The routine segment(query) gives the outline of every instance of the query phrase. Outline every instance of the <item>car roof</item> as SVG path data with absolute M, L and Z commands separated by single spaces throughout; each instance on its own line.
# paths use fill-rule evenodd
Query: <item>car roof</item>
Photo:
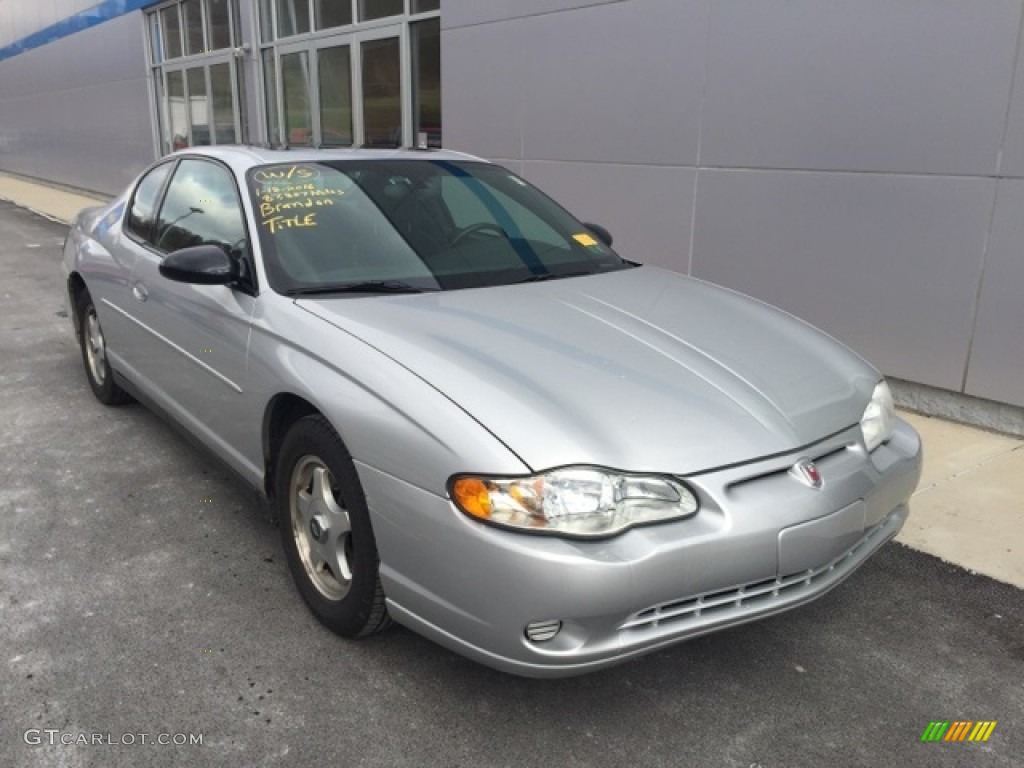
M 325 149 L 300 148 L 296 149 L 275 149 L 246 145 L 219 145 L 187 148 L 174 153 L 168 157 L 195 155 L 214 157 L 241 171 L 257 166 L 268 164 L 303 162 L 318 162 L 332 160 L 466 160 L 488 162 L 474 156 L 449 150 L 386 149 L 339 148 Z

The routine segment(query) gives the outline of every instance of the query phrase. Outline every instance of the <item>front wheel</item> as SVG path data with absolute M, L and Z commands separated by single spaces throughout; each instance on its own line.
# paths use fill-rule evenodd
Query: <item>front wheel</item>
M 282 444 L 276 468 L 276 500 L 283 545 L 293 577 L 301 595 L 316 617 L 326 626 L 344 637 L 360 637 L 375 633 L 391 625 L 379 576 L 379 558 L 364 495 L 352 459 L 338 435 L 322 415 L 303 417 L 289 430 Z
M 76 301 L 76 309 L 79 320 L 79 341 L 85 370 L 91 389 L 98 400 L 106 405 L 120 405 L 131 401 L 132 397 L 116 383 L 106 353 L 106 342 L 94 304 L 88 291 L 83 289 L 78 295 Z

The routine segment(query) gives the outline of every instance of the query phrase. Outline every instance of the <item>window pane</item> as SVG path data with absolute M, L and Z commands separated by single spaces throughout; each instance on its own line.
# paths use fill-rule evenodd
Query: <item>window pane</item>
M 208 31 L 210 38 L 210 49 L 216 49 L 227 48 L 231 46 L 231 29 L 228 4 L 228 0 L 207 0 L 208 16 Z
M 309 4 L 308 0 L 278 0 L 278 37 L 283 37 L 310 32 Z
M 156 13 L 151 13 L 148 18 L 150 29 L 150 39 L 153 63 L 158 64 L 163 61 L 163 43 L 161 33 L 160 14 Z
M 264 98 L 266 106 L 266 113 L 268 128 L 268 140 L 271 146 L 278 146 L 282 143 L 280 132 L 277 96 L 276 97 L 277 75 L 273 49 L 265 49 L 262 54 L 263 60 L 264 92 Z
M 398 37 L 364 42 L 361 47 L 362 55 L 362 78 L 364 121 L 364 144 L 369 147 L 399 147 L 402 141 L 401 86 L 400 45 Z
M 321 120 L 321 143 L 325 146 L 348 146 L 353 144 L 350 57 L 350 46 L 340 46 L 320 50 L 318 58 Z
M 321 29 L 348 25 L 352 23 L 352 10 L 351 3 L 347 0 L 315 0 L 316 28 Z
M 149 172 L 138 185 L 132 203 L 125 225 L 128 230 L 143 239 L 149 239 L 159 193 L 163 185 L 172 163 L 165 163 Z
M 308 58 L 306 51 L 281 56 L 281 63 L 285 125 L 285 141 L 290 145 L 309 145 L 312 141 L 311 111 L 309 93 Z
M 227 170 L 211 162 L 185 159 L 179 164 L 170 184 L 158 218 L 155 245 L 166 252 L 207 243 L 223 246 L 230 253 L 241 255 L 246 239 L 240 205 L 232 176 Z
M 172 152 L 189 146 L 183 73 L 179 71 L 167 72 L 168 107 L 169 111 L 170 143 Z
M 201 5 L 200 0 L 187 0 L 182 4 L 183 18 L 185 33 L 185 55 L 191 55 L 205 52 L 201 14 Z
M 404 13 L 404 0 L 359 0 L 359 15 L 360 21 L 366 21 L 390 16 L 399 15 Z
M 209 121 L 209 104 L 206 92 L 205 74 L 203 68 L 191 68 L 186 71 L 188 91 L 189 111 L 192 133 L 192 146 L 211 145 L 211 139 Z
M 167 59 L 179 58 L 182 54 L 182 50 L 180 20 L 177 5 L 163 9 L 161 12 L 161 17 L 164 36 L 164 51 Z
M 274 4 L 274 0 L 260 0 L 259 7 L 259 15 L 260 37 L 261 42 L 265 43 L 269 42 L 273 39 L 272 18 Z
M 411 13 L 422 13 L 432 11 L 436 11 L 440 9 L 440 0 L 412 0 Z
M 412 39 L 413 74 L 413 95 L 414 145 L 440 148 L 442 144 L 441 101 L 441 65 L 440 20 L 436 18 L 411 25 Z
M 214 140 L 216 144 L 230 144 L 237 143 L 235 132 L 230 64 L 225 63 L 210 66 L 211 99 L 213 111 L 214 127 Z

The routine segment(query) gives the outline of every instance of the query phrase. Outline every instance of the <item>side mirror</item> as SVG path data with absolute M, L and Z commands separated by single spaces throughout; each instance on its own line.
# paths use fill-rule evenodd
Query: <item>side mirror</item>
M 174 251 L 165 256 L 159 267 L 159 271 L 162 276 L 172 281 L 204 285 L 223 285 L 235 282 L 240 276 L 238 264 L 221 247 L 211 244 L 203 244 Z
M 602 226 L 592 223 L 584 222 L 584 226 L 589 230 L 603 243 L 610 248 L 613 243 L 613 238 L 610 232 Z

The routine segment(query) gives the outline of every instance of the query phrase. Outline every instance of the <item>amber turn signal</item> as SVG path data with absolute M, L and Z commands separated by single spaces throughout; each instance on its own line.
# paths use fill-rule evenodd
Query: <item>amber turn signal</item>
M 452 487 L 452 492 L 454 499 L 461 509 L 473 516 L 486 519 L 490 517 L 492 508 L 489 490 L 484 482 L 478 478 L 470 477 L 463 477 L 455 480 Z

